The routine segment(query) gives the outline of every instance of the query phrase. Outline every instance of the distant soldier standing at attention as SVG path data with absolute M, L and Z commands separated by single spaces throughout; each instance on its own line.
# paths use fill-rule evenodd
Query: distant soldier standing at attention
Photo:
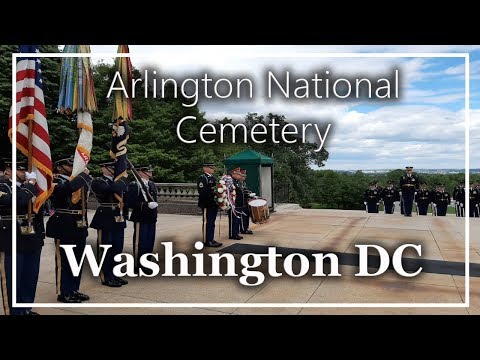
M 469 211 L 470 217 L 479 217 L 479 210 L 480 196 L 480 192 L 475 181 L 470 181 L 469 196 L 470 204 L 470 209 Z
M 448 207 L 451 201 L 449 193 L 445 191 L 445 185 L 441 183 L 437 184 L 437 189 L 433 195 L 433 201 L 435 208 L 434 215 L 439 216 L 446 216 Z
M 403 212 L 404 216 L 411 217 L 412 215 L 412 211 L 415 194 L 419 186 L 419 181 L 417 176 L 412 173 L 413 167 L 407 165 L 406 169 L 406 173 L 400 178 L 400 190 L 399 194 L 403 203 Z
M 393 214 L 394 212 L 395 206 L 394 204 L 397 200 L 399 196 L 398 194 L 398 190 L 393 186 L 393 181 L 388 179 L 387 184 L 387 185 L 383 190 L 381 194 L 381 196 L 383 200 L 384 206 L 384 210 L 385 214 Z
M 418 213 L 418 215 L 427 215 L 428 211 L 429 203 L 430 205 L 432 195 L 430 191 L 427 187 L 427 183 L 425 182 L 421 182 L 420 184 L 420 188 L 417 192 L 415 196 L 415 202 L 417 207 Z
M 455 202 L 456 216 L 459 217 L 464 217 L 465 215 L 464 210 L 465 212 L 465 181 L 461 181 L 454 189 L 452 197 Z
M 364 204 L 366 205 L 366 209 L 368 213 L 378 213 L 378 209 L 380 198 L 381 195 L 377 189 L 375 181 L 369 183 L 369 188 L 365 191 L 364 198 Z

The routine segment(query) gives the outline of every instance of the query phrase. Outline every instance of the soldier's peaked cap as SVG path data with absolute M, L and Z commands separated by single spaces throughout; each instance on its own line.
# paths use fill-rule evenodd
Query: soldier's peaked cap
M 1 160 L 0 158 L 0 163 L 1 167 L 0 168 L 3 170 L 8 167 L 8 168 L 12 168 L 12 164 L 13 162 L 11 158 L 2 158 Z M 25 170 L 27 169 L 27 165 L 25 161 L 21 160 L 17 160 L 17 170 Z
M 139 171 L 151 171 L 149 172 L 153 171 L 153 169 L 152 165 L 140 165 L 142 166 L 138 166 L 135 168 Z
M 74 162 L 74 161 L 73 157 L 65 157 L 67 158 L 62 158 L 55 161 L 54 166 L 63 166 L 61 165 L 73 166 Z
M 212 167 L 216 166 L 214 162 L 206 162 L 202 164 L 204 165 L 202 166 L 207 167 Z

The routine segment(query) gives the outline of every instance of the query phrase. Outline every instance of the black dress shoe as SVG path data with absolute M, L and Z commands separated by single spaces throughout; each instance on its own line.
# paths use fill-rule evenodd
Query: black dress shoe
M 31 311 L 28 311 L 24 314 L 27 315 L 41 315 L 39 313 Z
M 57 297 L 57 301 L 65 303 L 81 303 L 81 300 L 77 297 L 73 295 L 58 295 Z
M 232 237 L 229 239 L 238 240 L 240 240 L 244 238 L 238 235 L 236 237 Z
M 112 280 L 107 280 L 102 282 L 102 286 L 103 285 L 110 287 L 121 287 L 122 285 L 121 283 L 114 279 L 110 279 Z
M 77 291 L 74 291 L 73 294 L 73 296 L 80 300 L 80 302 L 86 301 L 90 300 L 90 297 L 88 295 L 81 293 Z
M 115 280 L 122 285 L 127 285 L 128 283 L 128 281 L 118 277 L 114 277 L 114 281 Z
M 246 230 L 246 231 L 240 233 L 245 234 L 252 234 L 254 233 L 250 230 Z
M 204 243 L 204 246 L 209 247 L 219 247 L 223 245 L 222 243 L 217 242 L 214 240 L 209 242 L 208 241 Z

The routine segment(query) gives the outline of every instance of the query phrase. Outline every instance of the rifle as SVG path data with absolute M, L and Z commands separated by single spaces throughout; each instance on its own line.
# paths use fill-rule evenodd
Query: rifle
M 155 201 L 151 195 L 148 188 L 143 181 L 138 172 L 135 168 L 131 162 L 127 157 L 126 159 L 130 169 L 132 172 L 137 181 L 140 185 L 145 194 L 145 200 L 149 202 L 155 202 Z

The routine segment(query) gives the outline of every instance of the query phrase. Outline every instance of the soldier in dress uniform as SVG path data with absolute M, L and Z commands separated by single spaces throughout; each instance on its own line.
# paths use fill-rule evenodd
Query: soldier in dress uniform
M 381 197 L 383 200 L 384 206 L 384 210 L 385 214 L 394 214 L 395 206 L 395 201 L 398 201 L 398 190 L 394 187 L 392 179 L 387 181 L 387 186 L 385 187 L 381 193 Z
M 475 181 L 470 181 L 469 196 L 470 205 L 470 209 L 469 211 L 470 217 L 479 217 L 479 210 L 480 196 L 480 192 Z
M 240 168 L 236 168 L 231 171 L 231 175 L 234 180 L 233 181 L 236 190 L 235 209 L 230 208 L 228 211 L 229 229 L 229 239 L 238 240 L 244 239 L 240 234 L 241 220 L 243 213 L 244 198 L 243 187 L 239 179 L 243 178 Z
M 365 191 L 364 198 L 364 203 L 366 207 L 368 213 L 378 213 L 379 209 L 379 203 L 381 196 L 376 186 L 376 183 L 377 182 L 373 181 L 369 183 L 369 188 Z
M 404 216 L 412 217 L 412 211 L 413 203 L 416 191 L 419 186 L 419 181 L 417 176 L 413 172 L 413 167 L 407 165 L 405 174 L 400 178 L 400 195 L 403 208 L 403 212 Z
M 73 157 L 58 160 L 54 164 L 55 177 L 54 180 L 54 190 L 51 199 L 51 203 L 55 213 L 48 219 L 47 226 L 46 236 L 54 239 L 56 248 L 55 259 L 56 267 L 55 271 L 56 277 L 57 301 L 67 303 L 79 303 L 91 299 L 88 295 L 79 292 L 82 273 L 82 268 L 78 276 L 74 276 L 65 251 L 60 245 L 76 245 L 73 249 L 77 263 L 79 264 L 83 255 L 88 234 L 87 202 L 90 186 L 92 179 L 87 168 L 81 173 L 72 179 L 70 179 L 73 169 Z M 76 198 L 80 195 L 80 200 L 73 200 L 72 195 Z
M 433 203 L 435 208 L 434 213 L 434 215 L 439 216 L 446 216 L 448 207 L 451 201 L 450 195 L 449 193 L 445 191 L 445 185 L 441 183 L 439 183 L 435 192 L 433 195 Z
M 428 190 L 426 182 L 421 182 L 420 184 L 420 188 L 417 192 L 415 196 L 415 202 L 417 207 L 418 215 L 427 215 L 429 205 L 432 200 L 432 194 L 430 190 Z
M 151 270 L 140 266 L 139 262 L 142 255 L 153 252 L 155 242 L 157 218 L 158 214 L 157 188 L 154 182 L 150 180 L 153 175 L 153 168 L 150 164 L 136 168 L 141 179 L 137 179 L 129 184 L 126 197 L 126 205 L 133 210 L 129 220 L 134 222 L 133 249 L 135 261 L 135 267 L 138 272 L 140 268 L 145 274 L 150 274 Z
M 100 260 L 103 254 L 101 254 L 100 245 L 113 245 L 106 253 L 102 268 L 100 273 L 100 277 L 103 285 L 111 287 L 118 287 L 128 284 L 128 281 L 114 276 L 113 272 L 115 255 L 122 253 L 124 241 L 124 230 L 126 227 L 127 212 L 128 208 L 123 206 L 123 202 L 127 187 L 125 178 L 114 181 L 114 162 L 109 161 L 100 164 L 102 173 L 101 177 L 93 179 L 92 184 L 92 190 L 96 197 L 99 205 L 93 218 L 90 225 L 91 228 L 97 229 L 97 253 Z
M 16 183 L 14 186 L 12 164 L 10 159 L 4 161 L 4 176 L 0 182 L 0 277 L 4 310 L 6 315 L 39 315 L 29 307 L 12 307 L 12 230 L 11 226 L 12 218 L 12 187 L 17 186 L 17 225 L 15 230 L 17 234 L 16 265 L 16 302 L 21 303 L 34 303 L 39 272 L 41 252 L 44 242 L 45 233 L 43 219 L 43 208 L 40 208 L 37 215 L 31 209 L 30 224 L 28 220 L 28 208 L 33 205 L 32 201 L 39 191 L 36 185 L 36 174 L 27 172 L 25 162 L 18 160 L 15 178 Z
M 455 202 L 455 206 L 456 214 L 457 217 L 463 217 L 466 215 L 464 214 L 465 208 L 465 183 L 466 182 L 462 181 L 454 188 L 452 197 Z
M 217 182 L 213 174 L 216 168 L 214 163 L 209 162 L 203 164 L 203 174 L 198 177 L 197 182 L 197 187 L 199 194 L 198 206 L 202 209 L 203 218 L 202 231 L 204 246 L 211 247 L 219 247 L 224 245 L 214 240 L 215 227 L 215 223 L 218 211 L 218 206 L 215 198 Z
M 241 220 L 241 234 L 253 234 L 253 231 L 249 229 L 250 219 L 250 210 L 248 204 L 249 201 L 255 194 L 250 191 L 247 186 L 246 182 L 247 172 L 245 168 L 241 170 L 242 177 L 240 178 L 240 182 L 242 187 L 242 191 L 244 195 L 244 203 L 243 212 Z

